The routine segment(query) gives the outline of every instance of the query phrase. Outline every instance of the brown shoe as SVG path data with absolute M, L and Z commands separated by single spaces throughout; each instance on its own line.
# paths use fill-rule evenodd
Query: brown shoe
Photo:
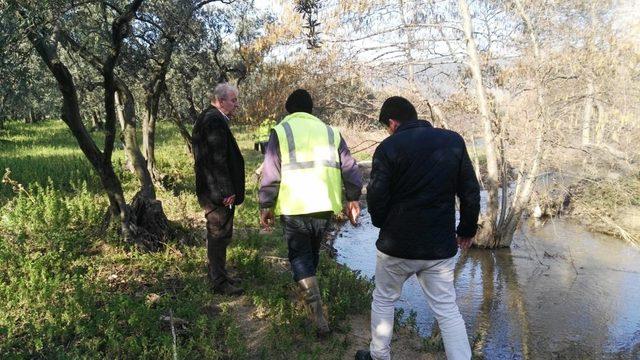
M 236 296 L 241 295 L 245 292 L 242 288 L 234 286 L 230 282 L 225 280 L 225 281 L 220 284 L 213 287 L 213 289 L 214 293 L 219 294 L 231 296 Z

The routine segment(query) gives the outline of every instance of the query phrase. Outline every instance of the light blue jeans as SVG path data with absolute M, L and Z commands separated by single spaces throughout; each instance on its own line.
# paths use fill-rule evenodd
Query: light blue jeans
M 470 360 L 471 352 L 464 321 L 457 306 L 454 284 L 454 272 L 455 262 L 454 258 L 439 260 L 412 260 L 393 257 L 377 251 L 375 278 L 375 287 L 371 309 L 371 330 L 372 338 L 370 349 L 372 358 L 378 360 L 390 360 L 390 344 L 393 332 L 395 303 L 400 296 L 404 282 L 415 273 L 424 292 L 429 306 L 434 313 L 441 331 L 447 359 L 452 360 Z

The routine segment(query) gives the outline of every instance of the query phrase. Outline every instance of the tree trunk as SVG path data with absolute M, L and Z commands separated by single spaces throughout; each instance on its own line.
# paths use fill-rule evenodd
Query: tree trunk
M 115 128 L 116 112 L 115 101 L 117 92 L 121 99 L 123 107 L 122 114 L 124 122 L 123 136 L 125 145 L 125 152 L 129 154 L 142 188 L 134 197 L 132 201 L 132 209 L 129 227 L 131 238 L 139 246 L 148 250 L 158 250 L 168 235 L 168 221 L 162 209 L 161 203 L 155 199 L 155 191 L 143 157 L 137 144 L 135 125 L 135 117 L 134 98 L 125 83 L 114 74 L 114 70 L 120 51 L 122 42 L 128 33 L 128 25 L 143 0 L 135 0 L 127 7 L 127 11 L 114 20 L 112 26 L 112 48 L 104 62 L 92 61 L 93 65 L 101 68 L 104 80 L 105 98 L 105 110 L 109 127 L 114 132 L 110 135 L 115 136 Z M 105 153 L 111 154 L 113 147 L 105 148 Z
M 595 108 L 597 113 L 597 121 L 595 137 L 595 141 L 596 145 L 602 145 L 603 143 L 605 129 L 607 126 L 607 116 L 604 111 L 604 106 L 602 106 L 600 102 L 596 102 Z
M 143 122 L 143 153 L 146 160 L 147 168 L 154 182 L 161 183 L 164 176 L 157 170 L 155 155 L 155 143 L 156 125 L 159 103 L 159 98 L 161 94 L 160 90 L 153 89 L 145 95 L 145 116 Z
M 588 147 L 592 142 L 593 131 L 592 133 L 595 96 L 595 82 L 594 65 L 588 62 L 585 65 L 583 70 L 586 76 L 587 80 L 582 120 L 582 130 L 581 141 L 582 147 Z M 595 43 L 599 20 L 597 15 L 596 8 L 598 6 L 597 1 L 591 1 L 589 9 L 589 28 L 587 29 L 586 40 L 586 45 L 590 53 L 596 53 L 597 51 Z
M 584 105 L 582 123 L 582 146 L 584 147 L 588 146 L 591 142 L 591 123 L 593 114 L 594 104 L 593 98 L 594 94 L 594 86 L 593 79 L 589 79 L 587 86 Z
M 406 62 L 407 79 L 411 91 L 416 93 L 417 89 L 415 78 L 415 67 L 413 54 L 413 50 L 415 45 L 414 34 L 413 30 L 410 28 L 412 24 L 411 20 L 407 21 L 406 17 L 404 0 L 399 0 L 398 4 L 400 11 L 400 19 L 406 36 L 405 49 Z
M 4 125 L 6 118 L 5 100 L 5 96 L 1 96 L 3 97 L 0 97 L 0 130 L 4 129 Z
M 481 120 L 485 142 L 486 153 L 487 175 L 485 184 L 485 188 L 488 194 L 487 199 L 487 210 L 475 240 L 477 246 L 492 248 L 499 246 L 496 236 L 496 229 L 499 206 L 498 199 L 499 176 L 498 169 L 498 161 L 494 134 L 485 92 L 482 79 L 481 68 L 473 33 L 472 21 L 467 0 L 459 0 L 458 3 L 463 22 L 463 28 L 465 36 L 467 49 L 467 54 L 469 58 L 468 65 L 472 74 Z
M 63 97 L 62 118 L 69 128 L 76 139 L 80 148 L 99 175 L 109 200 L 111 213 L 118 216 L 121 222 L 121 228 L 125 237 L 129 235 L 129 223 L 128 208 L 126 204 L 120 182 L 113 170 L 111 163 L 99 149 L 89 134 L 82 121 L 76 89 L 71 73 L 63 62 L 59 59 L 56 48 L 49 39 L 34 30 L 29 30 L 28 34 L 29 40 L 54 76 L 58 84 L 59 89 Z M 109 146 L 110 139 L 105 139 L 105 147 Z M 22 18 L 26 18 L 26 14 L 21 14 Z
M 171 112 L 171 119 L 178 128 L 179 132 L 185 143 L 187 147 L 189 154 L 193 155 L 192 143 L 192 139 L 191 135 L 184 124 L 184 119 L 176 110 L 171 99 L 171 97 L 166 88 L 163 92 L 164 93 L 166 102 Z
M 166 90 L 166 74 L 170 65 L 175 45 L 175 37 L 168 36 L 164 51 L 163 58 L 158 68 L 153 73 L 149 82 L 145 86 L 145 106 L 146 114 L 143 126 L 143 150 L 147 163 L 147 168 L 153 179 L 157 184 L 162 184 L 165 176 L 159 172 L 156 165 L 155 152 L 155 144 L 156 124 L 158 116 L 159 105 L 162 92 Z
M 118 122 L 120 126 L 120 130 L 124 132 L 125 126 L 125 120 L 123 106 L 122 102 L 120 99 L 120 97 L 116 91 L 114 95 L 115 97 L 115 105 Z
M 116 80 L 117 93 L 122 102 L 124 122 L 124 126 L 123 135 L 125 151 L 132 164 L 141 186 L 141 192 L 144 197 L 155 200 L 156 197 L 154 185 L 150 174 L 147 168 L 146 163 L 137 143 L 136 132 L 135 111 L 134 98 L 128 88 L 120 79 Z
M 99 116 L 97 111 L 93 109 L 92 113 L 93 125 L 94 125 L 96 130 L 103 130 L 103 123 Z
M 121 140 L 124 145 L 125 143 L 124 135 L 125 133 L 125 124 L 124 107 L 119 95 L 118 96 L 118 92 L 115 92 L 114 95 L 116 112 L 118 121 L 120 125 L 121 135 Z M 124 152 L 125 168 L 132 174 L 136 175 L 136 171 L 133 163 L 132 158 L 129 152 L 126 151 Z
M 98 128 L 98 120 L 94 111 L 92 111 L 90 115 L 91 125 L 91 131 L 96 131 Z
M 476 176 L 481 186 L 484 188 L 484 185 L 480 170 L 480 165 L 479 156 L 477 150 L 476 141 L 475 137 L 471 134 L 471 143 L 472 151 L 471 155 L 474 168 Z
M 19 10 L 18 15 L 24 19 L 28 26 L 26 33 L 30 41 L 54 76 L 63 97 L 62 117 L 76 139 L 81 149 L 99 175 L 110 202 L 110 213 L 119 217 L 122 234 L 125 240 L 134 242 L 144 249 L 155 250 L 159 248 L 167 233 L 168 223 L 159 202 L 143 196 L 149 189 L 145 188 L 136 195 L 132 203 L 133 213 L 126 203 L 121 184 L 112 167 L 111 158 L 114 149 L 116 116 L 114 68 L 118 58 L 122 42 L 127 35 L 126 29 L 143 0 L 135 0 L 127 6 L 125 11 L 112 22 L 112 47 L 105 61 L 101 62 L 84 52 L 91 64 L 102 73 L 104 80 L 104 102 L 106 117 L 104 151 L 101 152 L 89 134 L 82 121 L 76 89 L 71 73 L 59 57 L 57 51 L 57 41 L 65 35 L 60 33 L 46 34 L 47 30 L 39 24 L 29 24 L 28 10 Z M 135 127 L 125 124 L 125 139 L 135 139 Z M 76 44 L 72 45 L 77 49 L 82 49 Z M 132 106 L 130 102 L 126 105 Z
M 189 105 L 188 108 L 189 119 L 191 124 L 195 124 L 196 120 L 200 111 L 195 105 L 193 98 L 193 91 L 190 82 L 183 78 L 182 85 L 184 90 L 186 94 L 186 98 Z
M 503 189 L 503 207 L 502 212 L 505 216 L 501 216 L 496 234 L 498 239 L 497 242 L 501 246 L 510 246 L 517 228 L 520 223 L 525 208 L 529 204 L 535 181 L 538 175 L 540 166 L 543 156 L 543 152 L 544 136 L 546 128 L 549 123 L 548 118 L 548 110 L 543 90 L 542 76 L 538 67 L 536 67 L 533 75 L 535 80 L 536 92 L 537 118 L 536 141 L 530 168 L 524 176 L 520 175 L 517 182 L 514 196 L 511 205 L 506 210 L 506 190 L 507 192 L 506 180 Z M 533 51 L 534 60 L 538 63 L 542 63 L 541 55 L 537 38 L 534 31 L 532 24 L 520 0 L 514 0 L 518 14 L 519 14 L 529 34 L 529 37 Z M 519 175 L 525 173 L 524 167 L 520 167 Z

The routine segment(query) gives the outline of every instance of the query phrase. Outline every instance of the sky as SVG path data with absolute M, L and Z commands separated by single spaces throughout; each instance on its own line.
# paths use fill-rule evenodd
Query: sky
M 617 9 L 613 27 L 620 32 L 620 36 L 630 41 L 634 44 L 636 51 L 640 51 L 640 0 L 616 0 L 614 5 Z

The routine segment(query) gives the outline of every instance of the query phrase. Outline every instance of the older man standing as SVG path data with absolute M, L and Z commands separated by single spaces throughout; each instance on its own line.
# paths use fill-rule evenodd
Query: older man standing
M 235 281 L 228 276 L 226 269 L 226 250 L 231 240 L 233 230 L 234 206 L 242 203 L 244 199 L 245 185 L 244 159 L 229 126 L 230 119 L 238 108 L 238 92 L 235 87 L 227 83 L 222 83 L 216 86 L 210 97 L 212 106 L 203 111 L 195 123 L 192 138 L 195 162 L 196 190 L 199 202 L 205 212 L 207 235 L 208 274 L 213 286 L 214 292 L 227 295 L 238 295 L 243 293 L 242 289 L 234 285 Z

